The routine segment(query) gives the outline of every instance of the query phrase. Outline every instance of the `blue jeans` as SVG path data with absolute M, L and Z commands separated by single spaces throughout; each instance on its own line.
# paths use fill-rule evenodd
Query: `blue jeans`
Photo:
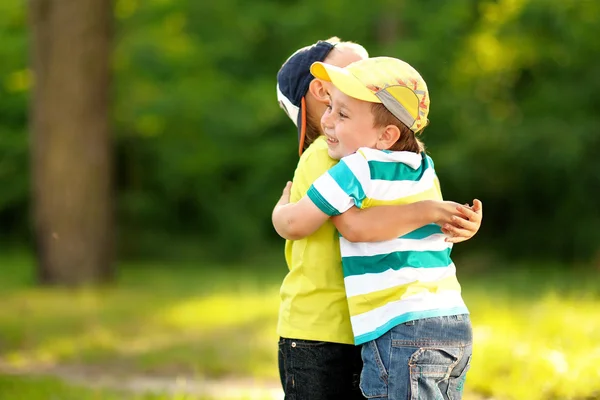
M 280 338 L 278 356 L 280 377 L 286 400 L 365 400 L 359 387 L 359 382 L 362 364 L 361 359 L 361 347 L 348 344 L 344 344 L 285 338 Z
M 363 368 L 361 375 L 360 387 L 365 397 L 387 400 L 430 400 L 445 399 L 452 400 L 461 399 L 466 374 L 469 369 L 472 352 L 472 329 L 468 314 L 428 318 L 408 322 L 395 327 L 377 339 L 366 343 L 362 347 Z

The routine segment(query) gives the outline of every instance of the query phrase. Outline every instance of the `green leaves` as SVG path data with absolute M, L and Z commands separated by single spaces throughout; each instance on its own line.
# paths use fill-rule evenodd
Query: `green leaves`
M 432 97 L 431 125 L 426 129 L 424 140 L 440 174 L 445 198 L 464 202 L 481 197 L 486 210 L 484 228 L 473 245 L 491 243 L 494 249 L 513 255 L 524 254 L 522 242 L 531 243 L 532 252 L 550 257 L 585 258 L 593 254 L 600 235 L 594 228 L 600 221 L 593 198 L 599 183 L 598 97 L 600 82 L 599 4 L 589 1 L 536 0 L 391 2 L 386 0 L 352 4 L 311 0 L 296 2 L 222 0 L 218 2 L 118 0 L 115 4 L 115 29 L 113 105 L 119 225 L 129 232 L 165 231 L 188 236 L 192 233 L 210 240 L 212 249 L 231 254 L 230 246 L 252 248 L 276 238 L 270 225 L 270 211 L 283 183 L 291 178 L 296 164 L 297 131 L 277 105 L 275 95 L 276 73 L 288 56 L 300 47 L 334 35 L 363 44 L 373 56 L 388 55 L 406 59 L 426 78 Z M 27 30 L 23 3 L 13 1 L 0 4 L 0 182 L 0 223 L 5 233 L 24 232 L 28 219 L 10 216 L 26 209 L 29 188 L 27 118 L 28 92 L 35 80 L 27 70 Z M 561 232 L 549 248 L 544 232 L 557 229 Z M 121 238 L 135 248 L 135 233 Z

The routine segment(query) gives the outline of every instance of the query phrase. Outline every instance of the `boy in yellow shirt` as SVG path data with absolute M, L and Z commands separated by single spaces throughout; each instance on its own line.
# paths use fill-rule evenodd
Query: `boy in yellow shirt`
M 482 210 L 479 202 L 473 210 L 452 202 L 424 201 L 406 205 L 375 207 L 363 210 L 353 208 L 327 222 L 313 234 L 303 239 L 286 241 L 285 254 L 289 270 L 281 286 L 281 302 L 278 325 L 279 343 L 279 367 L 281 380 L 287 399 L 294 398 L 299 400 L 364 399 L 358 386 L 362 365 L 360 347 L 354 346 L 353 335 L 345 293 L 338 236 L 336 229 L 348 240 L 365 242 L 387 240 L 401 236 L 429 223 L 437 223 L 443 226 L 445 232 L 454 236 L 450 241 L 457 242 L 471 238 L 479 230 Z M 320 119 L 326 108 L 329 82 L 313 79 L 309 69 L 313 62 L 320 61 L 341 67 L 369 56 L 362 46 L 332 38 L 298 50 L 284 64 L 278 74 L 277 96 L 281 106 L 298 128 L 300 161 L 294 175 L 293 184 L 284 194 L 294 203 L 304 196 L 313 182 L 337 162 L 329 157 L 327 143 L 321 134 Z

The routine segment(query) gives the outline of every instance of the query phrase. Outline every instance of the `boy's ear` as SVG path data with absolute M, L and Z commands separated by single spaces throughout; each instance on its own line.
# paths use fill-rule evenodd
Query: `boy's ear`
M 399 139 L 401 135 L 400 129 L 394 125 L 387 125 L 382 131 L 377 142 L 377 149 L 382 150 L 386 150 L 392 147 Z
M 323 83 L 324 82 L 319 79 L 315 78 L 310 82 L 309 86 L 309 90 L 308 90 L 318 102 L 325 103 L 328 101 L 327 92 L 325 87 Z

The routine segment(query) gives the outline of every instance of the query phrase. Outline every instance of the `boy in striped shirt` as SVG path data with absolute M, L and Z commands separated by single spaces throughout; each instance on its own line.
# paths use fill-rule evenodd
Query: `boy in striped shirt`
M 460 398 L 472 351 L 472 333 L 467 309 L 462 299 L 454 265 L 450 258 L 451 247 L 437 224 L 431 224 L 391 241 L 372 243 L 352 243 L 341 237 L 340 242 L 345 287 L 356 345 L 362 344 L 363 369 L 361 375 L 361 389 L 367 398 L 406 399 Z M 315 77 L 332 83 L 329 107 L 321 119 L 330 157 L 342 160 L 313 184 L 305 197 L 296 203 L 278 204 L 273 213 L 273 225 L 282 236 L 308 236 L 330 217 L 344 212 L 353 206 L 365 208 L 381 205 L 406 204 L 421 200 L 442 200 L 440 188 L 431 158 L 425 154 L 423 145 L 416 137 L 428 123 L 429 97 L 426 84 L 418 72 L 404 61 L 387 57 L 378 57 L 358 61 L 342 68 L 320 63 L 312 64 L 311 71 Z

